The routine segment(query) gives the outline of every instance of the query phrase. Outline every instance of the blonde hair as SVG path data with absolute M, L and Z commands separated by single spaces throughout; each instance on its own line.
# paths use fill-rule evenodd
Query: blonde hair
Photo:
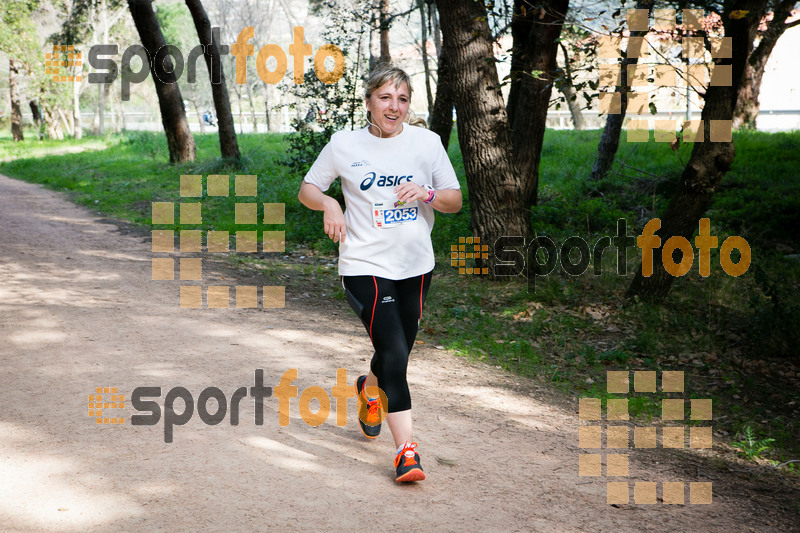
M 390 64 L 382 63 L 374 69 L 366 83 L 365 94 L 365 100 L 369 99 L 374 91 L 387 83 L 393 83 L 394 87 L 398 89 L 404 83 L 407 85 L 410 99 L 413 93 L 413 89 L 410 76 L 403 70 Z M 423 127 L 427 127 L 426 120 L 416 116 L 410 108 L 404 121 L 410 125 Z M 370 111 L 367 111 L 367 121 L 371 124 Z

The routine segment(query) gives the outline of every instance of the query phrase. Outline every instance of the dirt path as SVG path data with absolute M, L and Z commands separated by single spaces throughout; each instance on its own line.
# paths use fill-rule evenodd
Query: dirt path
M 713 482 L 712 505 L 607 505 L 604 477 L 578 477 L 577 398 L 562 402 L 536 383 L 458 359 L 424 344 L 415 347 L 409 374 L 415 406 L 415 434 L 429 480 L 409 487 L 393 483 L 393 446 L 388 432 L 375 441 L 364 440 L 355 424 L 355 400 L 348 400 L 347 427 L 336 426 L 334 405 L 327 423 L 312 428 L 299 417 L 297 398 L 291 400 L 291 424 L 279 426 L 277 397 L 265 398 L 263 426 L 253 424 L 253 399 L 242 399 L 239 424 L 204 425 L 196 413 L 188 424 L 175 427 L 173 444 L 165 444 L 163 419 L 155 426 L 130 426 L 131 405 L 105 413 L 125 415 L 126 425 L 97 425 L 87 412 L 87 398 L 98 386 L 113 387 L 128 396 L 138 386 L 162 387 L 161 405 L 172 387 L 185 386 L 196 399 L 205 387 L 218 386 L 229 399 L 236 388 L 253 386 L 255 368 L 264 370 L 264 384 L 275 388 L 286 369 L 298 369 L 297 389 L 318 385 L 330 393 L 338 368 L 347 369 L 349 383 L 367 366 L 368 338 L 346 305 L 323 298 L 302 298 L 303 279 L 288 284 L 286 310 L 180 309 L 177 304 L 178 282 L 151 281 L 150 243 L 68 202 L 59 194 L 0 175 L 0 529 L 11 531 L 329 530 L 478 531 L 788 531 L 797 526 L 798 492 L 777 483 L 715 468 L 701 456 L 676 455 L 652 450 L 630 450 L 630 477 L 615 480 Z M 204 271 L 204 283 L 234 284 L 228 272 L 212 265 Z

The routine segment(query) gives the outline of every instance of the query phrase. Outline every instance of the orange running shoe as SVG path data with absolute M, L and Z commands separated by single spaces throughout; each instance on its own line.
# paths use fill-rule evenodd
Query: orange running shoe
M 417 443 L 410 443 L 406 442 L 401 450 L 397 455 L 395 459 L 396 475 L 397 473 L 396 482 L 412 482 L 425 480 L 426 476 L 422 469 L 419 456 L 415 450 Z
M 371 399 L 367 398 L 364 389 L 365 388 L 366 374 L 358 377 L 355 385 L 358 402 L 358 417 L 360 428 L 364 436 L 368 438 L 373 439 L 379 436 L 381 430 L 380 411 L 382 407 L 380 398 Z

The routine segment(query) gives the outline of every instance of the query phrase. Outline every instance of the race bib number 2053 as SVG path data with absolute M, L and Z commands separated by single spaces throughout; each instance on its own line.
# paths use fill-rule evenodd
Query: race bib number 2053
M 382 203 L 375 203 L 373 207 L 373 223 L 375 227 L 384 229 L 394 227 L 405 224 L 415 222 L 418 215 L 418 207 L 401 207 L 395 208 L 381 202 Z

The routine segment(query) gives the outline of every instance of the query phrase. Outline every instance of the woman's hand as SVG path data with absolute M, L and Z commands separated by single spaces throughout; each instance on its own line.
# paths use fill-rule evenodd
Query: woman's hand
M 398 200 L 407 203 L 418 200 L 423 202 L 427 200 L 429 196 L 429 192 L 419 185 L 411 181 L 408 181 L 395 188 L 393 192 L 396 194 Z
M 325 208 L 323 209 L 324 215 L 323 214 L 324 231 L 335 243 L 340 241 L 344 242 L 346 235 L 346 229 L 344 216 L 340 205 L 335 199 L 331 202 L 326 202 Z
M 317 186 L 303 181 L 298 196 L 299 200 L 306 206 L 314 210 L 323 211 L 324 232 L 335 242 L 344 241 L 346 234 L 346 229 L 344 217 L 341 207 L 337 200 L 324 194 Z

